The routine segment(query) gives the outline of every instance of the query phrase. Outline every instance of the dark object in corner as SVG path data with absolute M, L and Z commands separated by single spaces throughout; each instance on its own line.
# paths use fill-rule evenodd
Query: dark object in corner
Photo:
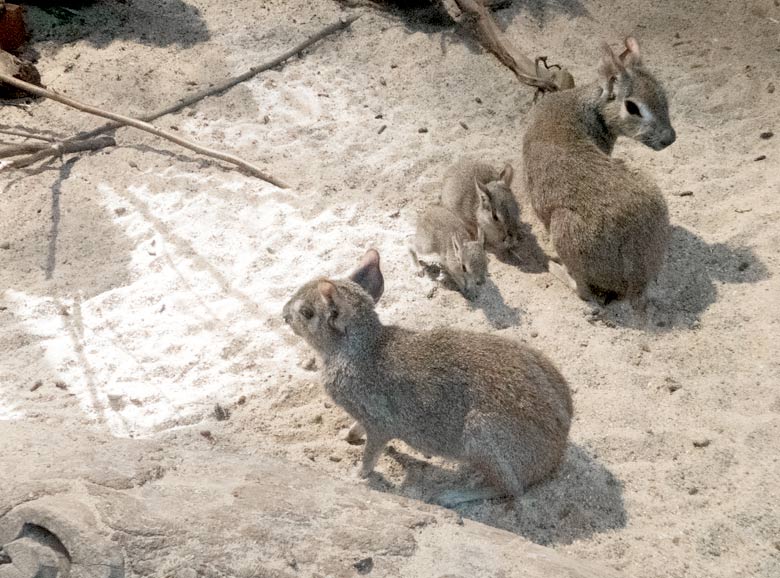
M 32 63 L 20 59 L 7 52 L 0 50 L 0 72 L 29 83 L 41 86 L 41 77 L 38 71 Z M 0 98 L 5 99 L 9 99 L 29 97 L 34 96 L 21 89 L 0 82 Z
M 0 50 L 11 52 L 15 52 L 26 42 L 27 36 L 22 10 L 20 6 L 13 4 L 6 4 L 4 0 L 0 0 Z

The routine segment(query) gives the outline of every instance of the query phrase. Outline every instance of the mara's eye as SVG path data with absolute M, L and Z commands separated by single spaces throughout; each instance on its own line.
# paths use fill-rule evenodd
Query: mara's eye
M 467 272 L 467 269 L 465 265 L 462 265 L 462 270 L 464 273 Z
M 498 221 L 499 219 L 496 213 L 494 212 L 492 215 L 494 221 Z
M 626 109 L 628 113 L 634 116 L 642 117 L 641 111 L 636 103 L 630 100 L 626 100 L 625 103 Z
M 314 314 L 313 310 L 307 307 L 305 307 L 300 310 L 301 315 L 306 319 L 309 320 L 314 316 Z

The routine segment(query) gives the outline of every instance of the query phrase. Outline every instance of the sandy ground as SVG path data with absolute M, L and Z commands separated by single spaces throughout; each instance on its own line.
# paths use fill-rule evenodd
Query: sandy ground
M 340 439 L 350 420 L 325 397 L 315 372 L 302 368 L 311 354 L 281 323 L 281 306 L 299 284 L 318 274 L 341 274 L 350 270 L 368 245 L 382 253 L 387 290 L 378 310 L 383 320 L 420 329 L 445 325 L 500 334 L 533 344 L 554 359 L 572 385 L 576 411 L 566 463 L 557 478 L 533 488 L 514 504 L 499 501 L 462 507 L 461 514 L 582 558 L 599 560 L 634 577 L 780 576 L 780 432 L 779 297 L 780 135 L 762 140 L 759 133 L 780 130 L 780 10 L 775 0 L 670 2 L 550 0 L 518 1 L 495 15 L 512 41 L 529 55 L 544 54 L 567 65 L 580 84 L 594 80 L 600 41 L 616 44 L 629 32 L 640 39 L 647 64 L 667 85 L 678 142 L 661 153 L 621 140 L 615 154 L 654 176 L 667 197 L 674 229 L 666 266 L 652 292 L 656 310 L 651 330 L 639 329 L 632 312 L 618 303 L 599 318 L 547 272 L 538 255 L 547 242 L 527 208 L 522 215 L 530 230 L 519 264 L 491 258 L 489 283 L 476 303 L 413 273 L 404 247 L 416 212 L 436 198 L 445 168 L 462 154 L 520 167 L 520 144 L 533 94 L 473 42 L 435 21 L 370 10 L 351 27 L 291 62 L 156 124 L 253 161 L 294 186 L 285 192 L 129 128 L 117 132 L 118 147 L 0 176 L 0 256 L 0 418 L 107 430 L 118 436 L 160 436 L 175 447 L 210 446 L 213 451 L 279 455 L 349 479 L 362 450 Z M 327 0 L 206 2 L 98 2 L 68 13 L 29 9 L 43 82 L 61 92 L 119 112 L 140 114 L 269 59 L 345 13 L 344 5 Z M 416 454 L 396 441 L 381 460 L 372 487 L 426 500 L 443 488 L 474 482 L 467 471 Z M 25 108 L 4 106 L 1 124 L 65 136 L 100 122 L 48 101 Z M 216 402 L 232 412 L 225 422 L 213 417 Z

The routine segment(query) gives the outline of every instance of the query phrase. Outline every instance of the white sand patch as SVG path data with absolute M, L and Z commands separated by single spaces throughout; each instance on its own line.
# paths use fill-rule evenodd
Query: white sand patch
M 117 221 L 135 244 L 129 264 L 134 282 L 88 298 L 54 298 L 9 290 L 4 297 L 21 325 L 16 329 L 38 338 L 44 362 L 55 369 L 87 418 L 106 424 L 116 436 L 143 435 L 199 420 L 220 400 L 232 400 L 290 372 L 297 373 L 300 354 L 297 341 L 281 322 L 281 308 L 298 286 L 316 275 L 343 275 L 368 246 L 378 246 L 391 261 L 405 257 L 404 228 L 376 230 L 375 219 L 359 218 L 355 206 L 337 206 L 307 218 L 292 202 L 305 195 L 285 194 L 291 202 L 280 201 L 277 189 L 241 179 L 202 178 L 171 169 L 157 176 L 178 184 L 192 181 L 200 193 L 185 206 L 181 201 L 191 193 L 177 188 L 154 192 L 147 186 L 129 186 L 122 192 L 105 183 L 97 187 L 105 206 L 131 206 Z M 236 197 L 211 195 L 214 190 L 251 197 L 251 203 L 236 203 Z M 1 415 L 9 419 L 23 415 L 6 407 Z

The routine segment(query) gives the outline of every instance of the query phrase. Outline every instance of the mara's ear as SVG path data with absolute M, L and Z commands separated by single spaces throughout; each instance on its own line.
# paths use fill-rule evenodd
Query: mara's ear
M 641 59 L 639 45 L 638 41 L 633 37 L 629 36 L 625 40 L 626 49 L 620 54 L 620 60 L 625 68 L 630 68 L 641 65 Z
M 451 238 L 451 242 L 454 252 L 455 250 L 456 255 L 460 256 L 461 254 L 461 245 L 457 235 L 453 234 Z
M 475 176 L 474 181 L 477 192 L 479 196 L 482 208 L 490 210 L 492 206 L 492 200 L 487 186 L 483 183 Z
M 510 163 L 506 163 L 499 176 L 500 180 L 508 187 L 510 186 L 513 178 L 513 173 L 514 173 L 512 165 Z
M 615 97 L 614 90 L 614 85 L 618 78 L 625 70 L 620 60 L 614 53 L 608 44 L 604 43 L 602 46 L 602 56 L 599 68 L 600 82 L 602 90 L 607 99 L 612 99 Z
M 486 240 L 484 230 L 480 227 L 478 227 L 477 232 L 477 240 L 481 247 L 484 249 Z
M 379 301 L 384 291 L 384 281 L 380 266 L 380 257 L 378 251 L 372 248 L 367 251 L 363 257 L 357 269 L 350 275 L 349 279 L 362 287 L 373 299 L 375 303 Z
M 323 301 L 328 306 L 328 324 L 342 334 L 346 332 L 346 324 L 352 314 L 352 309 L 348 303 L 343 300 L 336 285 L 328 280 L 324 279 L 319 281 L 318 286 L 318 290 Z
M 317 288 L 321 298 L 326 305 L 332 305 L 338 300 L 338 290 L 334 283 L 326 279 L 323 279 L 318 282 Z

